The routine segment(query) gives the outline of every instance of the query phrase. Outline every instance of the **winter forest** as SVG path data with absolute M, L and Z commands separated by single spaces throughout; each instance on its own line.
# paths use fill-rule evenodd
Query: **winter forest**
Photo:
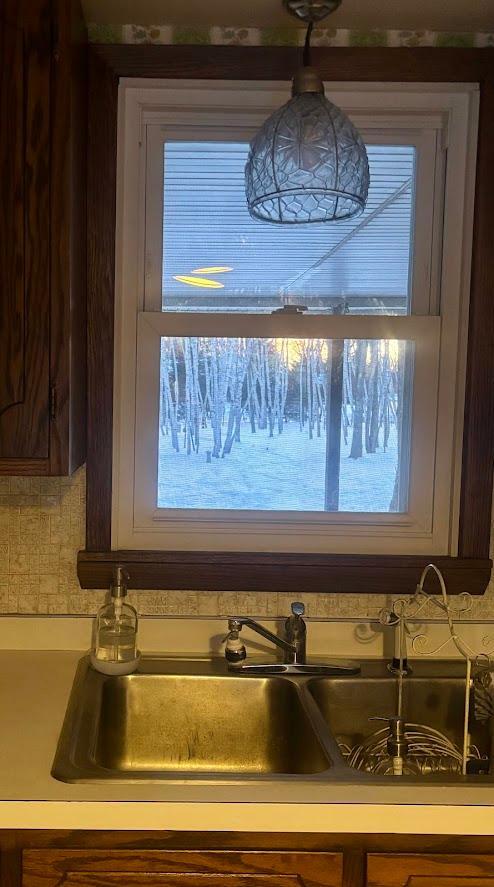
M 408 397 L 404 395 L 407 372 L 407 343 L 390 340 L 357 340 L 218 338 L 163 338 L 161 344 L 161 367 L 158 507 L 181 508 L 375 512 L 402 511 L 406 506 L 406 468 L 403 455 Z

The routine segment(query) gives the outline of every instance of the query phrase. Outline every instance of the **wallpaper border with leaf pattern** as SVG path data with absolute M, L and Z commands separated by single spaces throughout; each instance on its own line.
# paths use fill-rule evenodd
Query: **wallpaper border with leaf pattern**
M 90 23 L 88 27 L 90 41 L 96 43 L 218 45 L 239 45 L 264 46 L 303 45 L 305 30 L 287 27 L 267 28 L 261 29 L 230 26 L 195 27 L 164 24 L 149 25 L 131 24 L 115 25 Z M 360 30 L 320 28 L 314 29 L 312 42 L 314 46 L 377 46 L 408 47 L 428 46 L 439 47 L 494 47 L 494 33 L 485 32 L 477 33 L 421 30 Z

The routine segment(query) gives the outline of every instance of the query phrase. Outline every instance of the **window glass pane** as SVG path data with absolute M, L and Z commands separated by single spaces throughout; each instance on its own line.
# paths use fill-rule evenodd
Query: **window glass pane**
M 180 509 L 227 509 L 281 511 L 403 512 L 407 509 L 413 343 L 393 340 L 346 340 L 162 337 L 157 507 Z
M 411 146 L 368 145 L 370 169 L 370 188 L 367 207 L 361 216 L 340 223 L 279 226 L 252 220 L 247 210 L 244 187 L 244 169 L 248 151 L 248 144 L 209 142 L 167 142 L 164 146 L 164 188 L 162 310 L 213 311 L 271 311 L 283 304 L 305 305 L 314 312 L 405 314 L 410 312 L 410 279 L 415 163 L 415 148 Z

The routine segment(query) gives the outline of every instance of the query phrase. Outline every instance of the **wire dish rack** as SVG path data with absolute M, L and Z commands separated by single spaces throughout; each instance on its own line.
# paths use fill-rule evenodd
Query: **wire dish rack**
M 471 648 L 457 631 L 454 620 L 461 614 L 468 612 L 472 605 L 472 597 L 466 592 L 461 594 L 455 607 L 449 601 L 444 579 L 438 567 L 430 563 L 423 571 L 414 595 L 408 599 L 400 598 L 395 600 L 391 608 L 382 610 L 379 617 L 382 625 L 394 627 L 398 634 L 399 660 L 391 670 L 397 675 L 398 692 L 397 715 L 388 719 L 388 726 L 378 729 L 352 747 L 343 743 L 339 744 L 340 751 L 352 768 L 370 773 L 386 775 L 430 775 L 435 774 L 464 775 L 470 772 L 490 773 L 489 760 L 470 740 L 469 729 L 470 717 L 486 724 L 494 718 L 494 664 L 492 660 L 494 649 L 478 652 Z M 426 724 L 407 723 L 403 703 L 403 682 L 407 672 L 405 639 L 408 635 L 411 639 L 412 649 L 416 656 L 435 657 L 452 643 L 465 661 L 465 684 L 463 722 L 463 740 L 461 748 L 439 731 Z M 448 627 L 448 639 L 431 650 L 424 634 L 413 634 L 410 623 L 423 613 L 427 605 L 431 605 L 445 614 Z M 439 582 L 441 594 L 438 599 L 424 591 L 424 583 L 429 572 L 434 572 Z
M 402 775 L 415 775 L 428 776 L 434 774 L 460 775 L 462 771 L 462 751 L 442 733 L 426 725 L 406 723 L 405 737 L 408 747 Z M 389 728 L 381 728 L 371 734 L 362 742 L 352 747 L 340 742 L 339 747 L 348 765 L 357 770 L 384 775 L 395 775 L 395 768 L 387 747 L 389 736 Z M 468 760 L 487 761 L 476 746 L 468 746 Z

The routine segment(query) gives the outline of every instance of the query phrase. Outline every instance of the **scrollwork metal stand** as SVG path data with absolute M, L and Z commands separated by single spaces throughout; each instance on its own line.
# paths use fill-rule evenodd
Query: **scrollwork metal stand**
M 396 670 L 399 678 L 398 713 L 401 718 L 403 677 L 406 673 L 403 663 L 404 638 L 408 635 L 411 640 L 411 650 L 418 656 L 435 657 L 453 643 L 466 664 L 462 760 L 462 774 L 466 774 L 469 757 L 469 740 L 470 692 L 472 684 L 472 666 L 478 666 L 490 671 L 494 647 L 479 652 L 473 649 L 464 639 L 458 631 L 454 619 L 472 609 L 472 597 L 467 591 L 458 596 L 458 603 L 455 607 L 450 603 L 444 578 L 439 568 L 431 563 L 424 568 L 415 592 L 410 598 L 399 598 L 394 601 L 391 608 L 382 610 L 380 614 L 380 624 L 395 627 L 399 633 L 400 667 Z M 428 639 L 424 633 L 413 634 L 411 620 L 416 621 L 428 605 L 432 605 L 446 616 L 449 635 L 445 641 L 433 648 L 428 647 Z M 427 576 L 431 571 L 435 573 L 439 582 L 441 593 L 440 597 L 435 597 L 424 590 L 424 584 Z

